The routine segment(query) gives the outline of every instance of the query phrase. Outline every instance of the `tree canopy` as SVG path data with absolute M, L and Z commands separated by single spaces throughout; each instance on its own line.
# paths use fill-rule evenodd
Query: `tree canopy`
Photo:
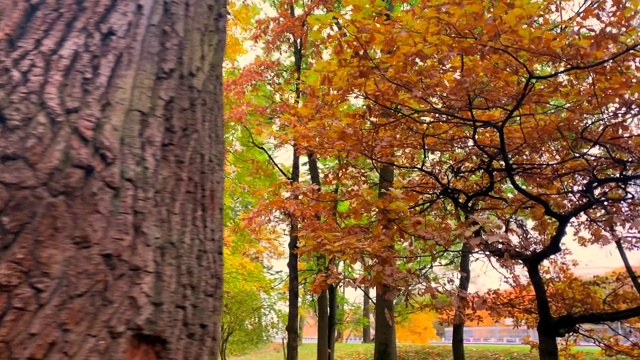
M 375 0 L 265 2 L 271 11 L 260 15 L 250 3 L 238 3 L 243 9 L 235 19 L 244 26 L 240 44 L 254 43 L 257 56 L 247 64 L 232 64 L 233 74 L 226 82 L 234 106 L 227 118 L 260 140 L 253 142 L 284 179 L 271 185 L 273 197 L 258 204 L 252 213 L 253 225 L 282 226 L 291 215 L 299 220 L 300 254 L 322 254 L 327 260 L 347 263 L 343 268 L 329 267 L 315 279 L 319 289 L 346 279 L 353 287 L 393 286 L 393 295 L 409 302 L 429 297 L 432 308 L 445 313 L 455 307 L 469 318 L 489 307 L 496 317 L 527 315 L 524 324 L 539 331 L 541 359 L 558 357 L 556 338 L 582 330 L 583 325 L 625 321 L 639 317 L 638 296 L 628 285 L 635 273 L 628 272 L 602 280 L 583 280 L 573 275 L 575 265 L 563 250 L 568 241 L 595 248 L 616 245 L 621 254 L 638 249 L 640 164 L 640 76 L 639 1 L 594 1 L 563 2 L 540 0 L 480 1 L 416 0 L 392 2 Z M 462 294 L 447 273 L 466 251 L 498 264 L 512 290 L 513 300 L 531 298 L 527 309 L 509 303 L 504 292 L 489 292 L 485 303 L 475 294 Z M 294 145 L 296 155 L 314 154 L 319 161 L 322 188 L 305 176 L 292 185 L 288 167 L 280 164 L 276 155 Z M 394 180 L 381 192 L 380 172 L 392 168 Z M 624 296 L 611 297 L 608 291 L 618 287 L 627 289 Z M 304 58 L 296 55 L 303 48 Z

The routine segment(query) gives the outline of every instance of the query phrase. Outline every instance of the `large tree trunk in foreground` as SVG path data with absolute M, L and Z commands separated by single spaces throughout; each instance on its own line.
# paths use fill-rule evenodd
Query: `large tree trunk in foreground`
M 222 291 L 222 195 L 224 155 L 221 84 L 226 12 L 225 0 L 128 1 L 124 0 L 41 1 L 2 0 L 0 45 L 0 359 L 209 359 L 217 357 Z

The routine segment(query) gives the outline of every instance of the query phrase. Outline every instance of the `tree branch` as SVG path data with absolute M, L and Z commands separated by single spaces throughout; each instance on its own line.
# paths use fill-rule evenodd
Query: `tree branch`
M 287 180 L 292 181 L 292 179 L 279 165 L 275 160 L 270 153 L 264 146 L 257 144 L 251 132 L 247 126 L 245 126 L 247 125 L 243 126 L 248 133 L 250 138 L 251 144 L 265 153 L 268 157 L 271 162 L 276 168 Z
M 638 279 L 638 277 L 630 263 L 625 250 L 623 246 L 620 237 L 614 242 L 617 248 L 620 256 L 624 264 L 624 266 L 638 294 L 640 294 L 640 282 Z
M 629 309 L 607 312 L 603 312 L 579 314 L 570 314 L 561 316 L 556 319 L 557 328 L 564 329 L 574 327 L 581 324 L 600 324 L 610 322 L 620 321 L 630 319 L 636 317 L 640 317 L 640 305 Z

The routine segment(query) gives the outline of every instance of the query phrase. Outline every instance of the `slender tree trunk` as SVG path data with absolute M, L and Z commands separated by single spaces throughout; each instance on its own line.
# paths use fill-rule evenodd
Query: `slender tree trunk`
M 622 243 L 621 239 L 617 239 L 615 243 L 620 256 L 623 262 L 625 269 L 631 280 L 637 293 L 640 294 L 640 282 L 637 275 L 634 270 L 630 263 L 625 250 Z
M 299 333 L 298 340 L 298 344 L 301 345 L 303 344 L 304 334 L 305 321 L 306 321 L 305 317 L 300 314 L 299 316 L 298 325 L 298 335 Z
M 288 246 L 289 254 L 288 268 L 289 272 L 289 288 L 288 292 L 289 300 L 289 308 L 288 319 L 286 328 L 288 336 L 287 341 L 287 360 L 298 360 L 298 347 L 301 342 L 299 330 L 299 289 L 298 266 L 298 220 L 292 215 L 290 222 L 290 237 Z M 295 89 L 294 91 L 296 104 L 300 99 L 300 89 L 302 62 L 303 57 L 301 40 L 294 38 L 292 42 L 294 59 Z M 291 180 L 292 184 L 298 183 L 300 176 L 300 159 L 297 146 L 294 141 L 293 148 L 293 154 Z M 295 17 L 295 7 L 292 3 L 289 7 L 291 17 Z
M 298 360 L 299 331 L 298 327 L 299 315 L 299 287 L 298 264 L 298 222 L 294 215 L 290 215 L 290 233 L 288 247 L 289 254 L 288 265 L 289 275 L 288 298 L 289 302 L 288 307 L 288 314 L 286 330 L 287 332 L 287 360 Z M 292 168 L 291 182 L 295 183 L 299 181 L 300 168 L 299 159 L 297 152 L 297 148 L 294 144 L 294 150 Z
M 327 290 L 323 290 L 318 297 L 317 302 L 318 306 L 317 317 L 318 315 L 317 330 L 318 335 L 317 342 L 317 360 L 328 360 L 330 355 L 330 350 L 331 338 L 330 334 L 329 305 L 328 292 Z M 312 184 L 316 185 L 320 192 L 321 183 L 318 164 L 316 155 L 312 152 L 307 155 L 308 161 L 309 173 Z M 315 256 L 315 260 L 319 267 L 321 272 L 325 271 L 326 263 L 326 258 L 321 255 Z
M 544 283 L 539 270 L 539 262 L 531 262 L 525 263 L 531 283 L 535 293 L 536 299 L 536 304 L 539 318 L 537 328 L 539 339 L 539 356 L 541 360 L 557 360 L 559 357 L 559 352 L 556 337 L 558 330 L 556 327 L 556 322 L 552 315 Z
M 220 348 L 220 359 L 222 360 L 226 360 L 227 358 L 227 349 L 230 338 L 232 334 L 231 333 L 227 333 L 229 334 L 223 335 Z
M 226 360 L 226 344 L 221 344 L 220 355 L 220 359 L 222 360 Z
M 291 220 L 291 231 L 289 243 L 289 258 L 288 262 L 289 276 L 289 282 L 288 299 L 289 297 L 287 324 L 286 328 L 287 334 L 287 360 L 298 360 L 299 331 L 298 328 L 299 285 L 298 274 L 298 265 L 297 244 L 298 240 L 297 231 L 297 220 Z
M 330 284 L 328 291 L 329 303 L 328 326 L 328 338 L 329 360 L 333 360 L 335 356 L 336 331 L 337 325 L 337 314 L 338 310 L 337 293 L 337 288 L 335 284 Z
M 336 323 L 336 336 L 335 338 L 337 343 L 343 343 L 345 338 L 345 332 L 343 326 L 339 326 L 345 324 L 345 301 L 340 301 L 342 302 L 337 302 L 337 311 L 335 325 Z M 346 299 L 346 290 L 344 286 L 342 286 L 342 299 Z M 338 289 L 335 290 L 338 291 Z M 335 344 L 334 347 L 335 349 Z
M 15 359 L 129 359 L 144 354 L 144 359 L 216 359 L 219 351 L 222 286 L 222 209 L 224 150 L 221 82 L 225 35 L 226 4 L 224 0 L 126 1 L 79 0 L 2 1 L 0 40 L 0 249 L 0 357 Z
M 370 302 L 369 298 L 370 290 L 367 286 L 363 290 L 364 295 L 363 298 L 363 316 L 365 323 L 363 326 L 363 343 L 371 343 L 371 326 L 370 322 L 371 318 L 370 313 Z
M 375 319 L 374 360 L 397 360 L 397 354 L 394 312 L 393 290 L 389 284 L 379 284 L 376 288 Z M 384 197 L 392 186 L 394 179 L 394 168 L 388 165 L 382 165 L 380 170 L 379 191 L 379 197 Z M 382 264 L 390 267 L 393 264 Z M 384 218 L 380 221 L 386 221 Z
M 329 313 L 328 294 L 327 290 L 323 290 L 318 297 L 317 301 L 318 307 L 317 316 L 318 314 L 318 323 L 317 328 L 318 332 L 317 339 L 317 360 L 328 360 L 329 356 Z
M 460 276 L 458 288 L 457 301 L 454 318 L 452 333 L 452 348 L 454 360 L 465 360 L 464 341 L 465 314 L 467 306 L 467 297 L 470 281 L 470 258 L 471 250 L 470 245 L 465 241 L 462 246 L 460 262 Z

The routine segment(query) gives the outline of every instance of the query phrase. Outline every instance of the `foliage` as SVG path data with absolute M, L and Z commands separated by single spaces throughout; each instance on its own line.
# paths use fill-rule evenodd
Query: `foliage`
M 434 324 L 437 322 L 437 316 L 435 313 L 428 311 L 422 311 L 409 314 L 405 320 L 396 324 L 396 333 L 397 341 L 401 343 L 422 344 L 429 344 L 430 341 L 439 339 L 438 338 Z
M 224 289 L 223 300 L 221 356 L 224 360 L 227 354 L 237 354 L 255 349 L 271 341 L 282 326 L 282 311 L 277 308 L 283 294 L 276 282 L 280 280 L 272 274 L 270 260 L 282 256 L 278 237 L 279 233 L 274 231 L 269 226 L 253 224 L 249 228 L 247 224 L 250 213 L 257 204 L 269 200 L 273 195 L 267 190 L 278 180 L 278 175 L 269 165 L 267 156 L 251 144 L 256 139 L 238 124 L 226 123 L 225 135 L 228 150 L 226 169 L 226 179 L 224 201 L 225 234 L 224 239 Z M 227 101 L 227 107 L 233 102 Z
M 324 254 L 328 262 L 344 261 L 343 275 L 336 267 L 316 277 L 315 291 L 349 273 L 349 282 L 364 286 L 391 284 L 406 298 L 425 297 L 451 299 L 448 303 L 432 302 L 444 312 L 463 307 L 469 320 L 485 309 L 496 317 L 513 316 L 524 325 L 539 329 L 548 346 L 555 347 L 555 337 L 574 331 L 580 324 L 640 315 L 640 309 L 629 294 L 607 298 L 602 292 L 623 284 L 623 278 L 586 282 L 575 278 L 562 247 L 571 228 L 581 246 L 604 247 L 619 239 L 621 230 L 633 232 L 640 230 L 637 188 L 640 181 L 639 82 L 637 72 L 640 37 L 637 30 L 639 1 L 574 2 L 514 0 L 498 2 L 399 1 L 392 12 L 385 1 L 348 0 L 337 3 L 319 1 L 276 3 L 273 16 L 258 17 L 252 39 L 261 43 L 263 55 L 240 70 L 226 85 L 234 106 L 229 115 L 231 122 L 254 133 L 268 151 L 276 151 L 295 141 L 298 154 L 315 153 L 324 158 L 322 189 L 304 179 L 299 183 L 272 183 L 269 193 L 275 195 L 255 206 L 250 225 L 257 229 L 270 224 L 274 230 L 286 220 L 285 214 L 300 219 L 300 253 Z M 460 251 L 460 243 L 470 244 L 474 251 L 498 261 L 516 298 L 493 291 L 485 301 L 476 294 L 455 297 L 455 285 L 444 271 Z M 377 177 L 381 164 L 394 168 L 396 181 L 386 197 L 378 197 Z M 299 47 L 309 51 L 302 64 L 291 52 Z M 629 237 L 623 244 L 628 251 L 639 246 L 638 237 Z M 295 62 L 303 67 L 299 79 L 286 70 Z
M 260 263 L 249 260 L 241 254 L 234 254 L 227 250 L 225 254 L 225 269 L 224 278 L 225 284 L 223 300 L 222 327 L 222 351 L 231 354 L 243 353 L 255 349 L 272 340 L 281 326 L 279 319 L 280 311 L 276 308 L 279 300 L 273 289 L 273 280 L 267 277 Z
M 619 269 L 600 275 L 585 277 L 580 277 L 571 272 L 571 264 L 551 262 L 551 266 L 543 269 L 549 289 L 549 297 L 553 315 L 558 316 L 569 313 L 607 312 L 612 309 L 633 307 L 638 301 L 638 294 L 631 284 L 627 274 Z M 624 355 L 636 357 L 638 346 L 636 337 L 639 332 L 640 317 L 595 327 L 590 325 L 580 325 L 575 329 L 569 329 L 561 341 L 565 342 L 567 348 L 571 348 L 579 336 L 583 340 L 590 340 L 601 346 L 610 355 Z M 537 311 L 534 300 L 535 296 L 530 283 L 523 282 L 506 290 L 492 290 L 484 297 L 490 300 L 484 304 L 495 319 L 506 318 L 512 319 L 516 326 L 535 327 L 537 319 Z M 527 341 L 531 345 L 537 347 L 537 342 Z

